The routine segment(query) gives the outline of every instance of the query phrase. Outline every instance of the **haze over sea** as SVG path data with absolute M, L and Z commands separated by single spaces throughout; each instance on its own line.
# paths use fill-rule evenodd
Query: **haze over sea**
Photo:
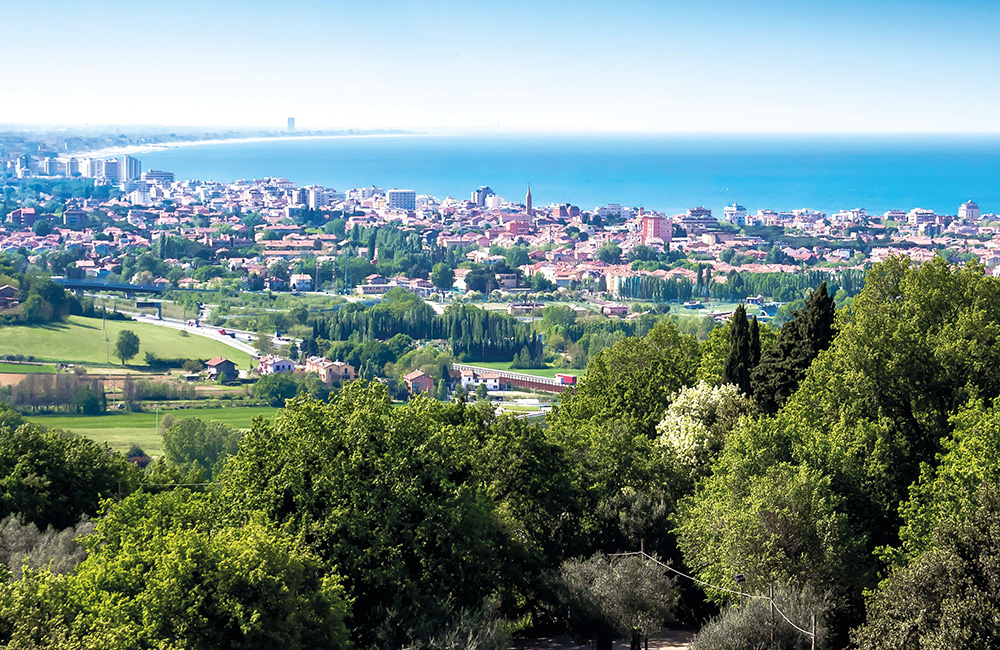
M 941 214 L 956 214 L 959 205 L 970 198 L 978 202 L 983 212 L 1000 212 L 1000 135 L 827 136 L 807 135 L 746 136 L 716 135 L 652 136 L 624 135 L 589 136 L 519 135 L 375 136 L 235 142 L 148 151 L 138 155 L 144 168 L 174 171 L 178 179 L 229 180 L 282 176 L 302 185 L 319 184 L 342 191 L 358 186 L 414 189 L 420 194 L 467 199 L 471 191 L 486 184 L 504 198 L 522 202 L 529 183 L 535 205 L 569 202 L 587 210 L 611 202 L 675 213 L 697 205 L 709 207 L 721 217 L 722 207 L 737 201 L 753 212 L 759 209 L 789 210 L 805 207 L 829 213 L 858 206 L 878 215 L 889 209 L 930 208 Z

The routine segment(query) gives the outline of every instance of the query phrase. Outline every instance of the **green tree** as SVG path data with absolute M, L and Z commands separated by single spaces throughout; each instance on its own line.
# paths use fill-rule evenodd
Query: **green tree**
M 835 335 L 835 324 L 836 306 L 824 283 L 807 298 L 804 311 L 794 311 L 792 320 L 783 325 L 774 346 L 760 352 L 760 363 L 751 370 L 755 397 L 766 412 L 774 413 L 797 388 L 814 359 L 831 345 Z
M 103 500 L 130 492 L 138 486 L 139 478 L 135 468 L 120 455 L 86 438 L 61 435 L 32 424 L 16 425 L 19 419 L 12 416 L 0 416 L 0 484 L 0 518 L 15 514 L 43 529 L 49 526 L 62 529 L 76 524 L 83 515 L 96 516 Z
M 747 320 L 745 306 L 741 303 L 732 314 L 730 331 L 729 350 L 723 369 L 722 378 L 723 382 L 733 384 L 745 395 L 752 395 L 752 390 L 750 380 L 750 374 L 753 368 L 751 349 L 750 330 Z
M 163 434 L 163 443 L 164 455 L 169 462 L 184 470 L 197 469 L 206 477 L 210 477 L 220 461 L 236 453 L 242 432 L 217 421 L 205 421 L 198 418 L 184 418 L 173 422 Z
M 290 399 L 298 393 L 298 386 L 295 381 L 284 373 L 277 373 L 264 376 L 255 383 L 252 390 L 254 397 L 267 402 L 271 406 L 279 407 L 284 406 L 286 400 Z
M 605 242 L 597 251 L 597 256 L 599 260 L 608 264 L 621 264 L 621 259 L 622 249 L 615 242 Z
M 258 648 L 270 645 L 293 649 L 350 647 L 344 619 L 348 608 L 337 578 L 326 573 L 314 557 L 300 549 L 294 539 L 254 519 L 233 527 L 220 527 L 210 497 L 180 490 L 157 495 L 138 493 L 112 508 L 86 540 L 89 554 L 72 575 L 54 576 L 45 571 L 27 575 L 25 579 L 4 587 L 2 641 L 14 647 L 128 650 L 132 648 Z
M 579 636 L 595 639 L 597 650 L 610 650 L 615 634 L 629 638 L 631 650 L 642 650 L 641 639 L 664 627 L 672 613 L 676 602 L 675 582 L 659 564 L 640 556 L 609 558 L 599 554 L 585 560 L 569 560 L 560 567 L 558 579 L 561 599 L 568 609 L 571 629 Z
M 995 483 L 982 483 L 965 496 L 965 505 L 951 517 L 939 519 L 928 536 L 926 548 L 895 569 L 869 600 L 867 621 L 854 633 L 853 642 L 864 650 L 922 650 L 926 648 L 991 648 L 1000 646 L 1000 568 L 997 563 L 1000 552 L 1000 496 Z
M 123 366 L 129 360 L 137 355 L 140 349 L 140 339 L 130 330 L 123 330 L 119 332 L 115 347 L 115 356 L 121 359 Z
M 443 262 L 439 262 L 433 266 L 430 278 L 433 285 L 438 288 L 444 290 L 448 290 L 452 288 L 454 280 L 454 273 L 451 267 Z
M 258 418 L 220 479 L 224 503 L 236 523 L 257 511 L 306 543 L 344 576 L 347 593 L 353 602 L 354 635 L 360 645 L 398 646 L 425 626 L 441 619 L 449 600 L 476 605 L 497 588 L 498 555 L 505 547 L 489 500 L 476 489 L 480 481 L 470 470 L 470 455 L 475 447 L 464 431 L 482 426 L 483 414 L 466 419 L 461 405 L 447 405 L 422 397 L 394 409 L 384 386 L 360 380 L 348 384 L 327 403 L 299 398 L 289 404 L 274 425 Z

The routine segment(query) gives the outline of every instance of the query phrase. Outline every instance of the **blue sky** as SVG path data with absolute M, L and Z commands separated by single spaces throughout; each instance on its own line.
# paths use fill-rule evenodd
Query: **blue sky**
M 292 115 L 301 128 L 406 128 L 436 131 L 737 132 L 1000 132 L 1000 51 L 992 41 L 1000 19 L 998 2 L 855 2 L 591 1 L 419 2 L 283 2 L 184 0 L 156 3 L 101 1 L 0 0 L 5 27 L 0 37 L 0 55 L 5 63 L 0 82 L 0 123 L 280 126 Z

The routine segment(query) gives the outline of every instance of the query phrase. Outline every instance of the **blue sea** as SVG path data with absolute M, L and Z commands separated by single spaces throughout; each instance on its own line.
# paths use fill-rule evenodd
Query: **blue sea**
M 611 202 L 674 213 L 702 204 L 720 215 L 724 206 L 737 201 L 753 212 L 759 209 L 788 210 L 806 207 L 828 213 L 858 207 L 878 215 L 889 209 L 930 208 L 942 214 L 956 214 L 959 204 L 972 198 L 984 212 L 1000 212 L 1000 136 L 704 136 L 543 136 L 519 135 L 452 135 L 376 136 L 236 142 L 175 148 L 138 154 L 144 168 L 174 171 L 178 179 L 208 179 L 224 181 L 269 176 L 283 176 L 301 185 L 320 184 L 342 191 L 359 186 L 412 189 L 439 197 L 467 198 L 479 185 L 488 185 L 500 196 L 522 202 L 529 183 L 535 206 L 568 202 L 587 210 Z

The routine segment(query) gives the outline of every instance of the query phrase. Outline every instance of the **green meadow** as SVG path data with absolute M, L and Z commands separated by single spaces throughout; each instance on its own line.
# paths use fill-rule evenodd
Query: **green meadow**
M 165 415 L 171 415 L 175 420 L 196 417 L 206 420 L 216 420 L 241 429 L 248 429 L 254 417 L 261 414 L 272 421 L 277 408 L 262 406 L 256 407 L 200 408 L 168 410 L 132 413 L 118 413 L 96 416 L 74 415 L 40 415 L 26 416 L 29 421 L 48 427 L 71 431 L 99 442 L 106 442 L 111 448 L 126 452 L 132 443 L 137 444 L 153 457 L 162 454 L 162 438 L 157 430 L 157 422 L 162 420 Z
M 139 321 L 106 321 L 107 343 L 101 320 L 72 316 L 63 323 L 55 323 L 42 326 L 20 326 L 4 327 L 0 336 L 0 356 L 7 354 L 30 355 L 39 360 L 92 365 L 116 364 L 114 350 L 119 331 L 132 330 L 140 338 L 140 352 L 129 365 L 138 366 L 145 365 L 145 355 L 147 351 L 163 358 L 195 358 L 208 359 L 218 356 L 227 357 L 244 370 L 250 366 L 250 355 L 216 340 L 196 335 L 182 336 L 180 330 Z M 10 370 L 7 372 L 26 372 L 23 370 Z

